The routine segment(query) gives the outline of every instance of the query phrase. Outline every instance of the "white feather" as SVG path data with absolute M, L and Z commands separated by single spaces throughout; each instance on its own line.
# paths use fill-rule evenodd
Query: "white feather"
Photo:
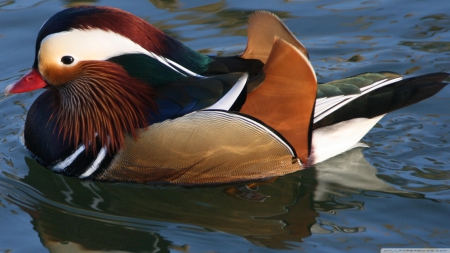
M 244 88 L 247 80 L 248 79 L 248 75 L 249 74 L 245 73 L 243 75 L 237 82 L 228 92 L 228 93 L 224 95 L 221 99 L 214 104 L 209 107 L 205 108 L 205 110 L 217 109 L 218 110 L 229 110 L 236 100 Z
M 71 66 L 80 61 L 93 60 L 106 60 L 119 55 L 138 53 L 147 55 L 155 59 L 175 71 L 183 75 L 188 75 L 202 78 L 203 76 L 199 75 L 168 59 L 146 50 L 138 44 L 128 38 L 114 32 L 94 28 L 86 30 L 73 29 L 73 30 L 56 33 L 49 35 L 42 40 L 39 52 L 40 58 L 63 67 L 69 67 L 61 62 L 61 57 L 66 56 L 72 56 L 75 61 Z
M 91 176 L 99 167 L 106 155 L 106 147 L 103 147 L 99 152 L 96 158 L 89 168 L 81 175 L 80 174 L 79 178 L 85 178 Z
M 84 145 L 80 145 L 77 150 L 68 157 L 54 166 L 50 168 L 52 170 L 58 172 L 64 171 L 78 156 L 79 155 L 85 150 L 85 146 Z
M 316 105 L 314 116 L 314 124 L 338 109 L 347 104 L 355 99 L 368 93 L 374 90 L 396 82 L 402 80 L 402 76 L 397 78 L 388 80 L 386 79 L 376 82 L 366 87 L 361 88 L 361 94 L 355 94 L 344 96 L 330 97 L 324 98 L 320 98 L 319 101 L 316 100 Z M 317 107 L 317 102 L 319 105 Z
M 360 145 L 357 144 L 385 114 L 372 118 L 357 118 L 320 128 L 313 131 L 311 153 L 309 162 L 311 165 L 321 162 Z

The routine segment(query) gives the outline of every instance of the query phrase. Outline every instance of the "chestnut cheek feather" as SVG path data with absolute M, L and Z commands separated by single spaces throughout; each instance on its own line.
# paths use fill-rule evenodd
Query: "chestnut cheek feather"
M 39 66 L 39 70 L 42 75 L 45 79 L 46 81 L 52 85 L 59 85 L 68 83 L 75 79 L 79 74 L 80 70 L 78 64 L 74 66 L 67 67 L 52 63 L 48 63 L 44 61 L 45 62 L 40 62 Z
M 82 143 L 87 147 L 86 152 L 97 150 L 95 138 L 98 138 L 100 145 L 107 148 L 108 152 L 116 152 L 124 147 L 126 134 L 131 135 L 134 139 L 138 138 L 140 129 L 148 126 L 148 109 L 156 111 L 156 104 L 153 99 L 154 95 L 151 86 L 130 77 L 126 71 L 119 65 L 110 62 L 86 61 L 77 64 L 73 71 L 67 74 L 72 78 L 68 83 L 60 83 L 56 86 L 58 103 L 55 103 L 55 114 L 57 123 L 60 127 L 60 134 L 74 144 Z M 53 73 L 50 79 L 60 81 L 65 71 Z

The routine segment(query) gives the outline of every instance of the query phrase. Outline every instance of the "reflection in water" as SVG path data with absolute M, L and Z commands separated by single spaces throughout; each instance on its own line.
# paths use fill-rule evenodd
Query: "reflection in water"
M 409 193 L 405 191 L 399 190 L 389 185 L 384 181 L 377 177 L 378 170 L 370 165 L 365 158 L 361 148 L 356 148 L 329 160 L 329 162 L 317 164 L 315 167 L 317 171 L 318 184 L 314 192 L 314 202 L 324 202 L 331 201 L 333 197 L 345 196 L 352 193 L 360 194 L 363 191 L 373 191 L 389 193 L 401 195 L 405 197 L 417 197 L 417 194 Z M 350 206 L 345 207 L 350 209 Z M 330 212 L 330 209 L 325 210 Z
M 354 199 L 352 199 L 352 195 L 370 195 L 370 192 L 380 192 L 394 194 L 409 198 L 419 198 L 423 197 L 422 195 L 399 190 L 389 185 L 384 181 L 377 177 L 377 169 L 371 166 L 365 158 L 362 152 L 363 148 L 355 148 L 331 159 L 326 162 L 320 163 L 315 166 L 315 171 L 312 177 L 309 170 L 304 171 L 302 182 L 307 183 L 312 181 L 315 185 L 312 196 L 315 211 L 320 212 L 336 213 L 339 210 L 344 210 L 363 211 L 365 203 Z M 319 218 L 317 223 L 312 228 L 312 232 L 321 234 L 326 233 L 341 232 L 348 233 L 365 232 L 365 227 L 350 227 L 324 220 Z
M 203 34 L 202 40 L 206 41 L 211 38 L 211 42 L 206 47 L 198 51 L 205 54 L 210 54 L 219 56 L 230 55 L 236 55 L 242 53 L 245 47 L 247 32 L 247 25 L 248 17 L 253 14 L 256 9 L 235 8 L 231 8 L 226 1 L 217 1 L 207 4 L 203 2 L 184 2 L 172 1 L 150 0 L 157 8 L 171 11 L 171 19 L 158 20 L 147 20 L 153 25 L 159 29 L 163 30 L 166 34 L 185 43 L 192 40 L 196 40 L 198 38 L 192 38 L 190 34 L 182 36 L 180 33 L 186 32 L 186 27 L 192 26 L 198 32 L 202 31 L 209 32 L 214 31 L 215 34 Z M 230 36 L 245 38 L 242 43 L 237 47 L 228 44 L 225 53 L 222 47 L 215 48 L 214 46 L 220 39 L 229 40 Z M 280 18 L 285 19 L 293 17 L 289 12 L 276 10 L 272 10 L 266 2 L 266 6 L 262 5 L 260 8 L 274 13 Z M 182 23 L 183 27 L 178 26 Z
M 426 52 L 435 53 L 447 52 L 450 51 L 450 42 L 435 41 L 431 42 L 420 42 L 404 41 L 399 43 L 399 45 L 411 47 L 412 49 Z
M 177 9 L 183 5 L 177 0 L 150 0 L 150 1 L 155 7 L 159 9 L 163 9 L 171 11 L 173 11 Z
M 363 211 L 364 202 L 344 200 L 350 195 L 361 194 L 366 191 L 378 191 L 410 197 L 421 197 L 414 194 L 398 190 L 386 184 L 376 176 L 376 169 L 369 165 L 359 149 L 354 149 L 315 167 L 279 178 L 274 181 L 261 184 L 254 190 L 236 186 L 204 187 L 185 188 L 173 186 L 166 187 L 123 183 L 103 183 L 88 181 L 82 181 L 53 173 L 37 164 L 34 160 L 26 159 L 29 169 L 29 175 L 25 177 L 17 187 L 31 200 L 12 198 L 12 202 L 19 206 L 33 218 L 34 229 L 38 232 L 44 246 L 57 252 L 63 252 L 69 249 L 114 250 L 133 252 L 143 248 L 156 251 L 175 247 L 177 250 L 188 249 L 190 245 L 177 245 L 167 237 L 173 230 L 174 224 L 184 232 L 191 234 L 222 232 L 243 237 L 255 244 L 271 248 L 289 248 L 290 242 L 298 242 L 314 233 L 330 233 L 334 231 L 352 233 L 365 231 L 363 227 L 346 227 L 320 218 L 318 213 L 350 209 Z M 255 199 L 244 197 L 256 195 L 264 197 Z
M 65 6 L 66 8 L 78 6 L 83 5 L 92 5 L 98 2 L 97 0 L 65 0 L 62 2 L 65 2 Z
M 446 14 L 434 14 L 432 15 L 428 15 L 420 18 L 417 24 L 415 24 L 407 34 L 403 35 L 404 38 L 413 39 L 417 39 L 430 38 L 440 33 L 445 33 L 449 31 L 450 27 L 450 16 Z
M 43 2 L 43 0 L 30 0 L 26 1 L 0 1 L 0 10 L 5 11 L 18 10 L 33 7 Z
M 34 220 L 34 225 L 46 247 L 59 242 L 74 242 L 90 249 L 100 249 L 133 251 L 133 249 L 151 248 L 150 245 L 166 248 L 170 243 L 161 236 L 169 231 L 171 225 L 166 222 L 180 223 L 194 226 L 184 228 L 197 233 L 207 233 L 211 230 L 224 232 L 241 236 L 257 244 L 277 248 L 285 247 L 283 241 L 299 241 L 304 237 L 310 235 L 309 228 L 315 221 L 317 213 L 311 209 L 310 194 L 307 189 L 302 188 L 296 176 L 281 178 L 272 183 L 260 186 L 258 194 L 266 195 L 267 199 L 262 202 L 245 200 L 224 193 L 225 187 L 201 188 L 159 187 L 120 183 L 101 183 L 77 180 L 52 173 L 28 159 L 30 174 L 22 181 L 42 193 L 40 204 L 33 207 L 34 211 L 30 212 Z M 103 231 L 100 233 L 94 233 L 90 231 Z

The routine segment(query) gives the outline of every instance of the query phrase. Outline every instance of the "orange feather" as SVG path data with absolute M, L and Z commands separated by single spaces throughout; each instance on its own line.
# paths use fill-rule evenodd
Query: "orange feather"
M 96 135 L 101 146 L 107 147 L 109 151 L 117 151 L 123 148 L 125 144 L 125 135 L 130 134 L 135 140 L 138 136 L 140 129 L 148 126 L 149 109 L 156 111 L 156 104 L 153 99 L 154 95 L 150 86 L 138 80 L 129 77 L 128 73 L 120 66 L 111 62 L 85 61 L 78 64 L 76 72 L 80 73 L 75 80 L 71 80 L 70 83 L 51 87 L 55 94 L 55 100 L 53 116 L 60 127 L 59 134 L 76 145 L 80 143 L 84 144 L 87 150 L 97 150 Z
M 261 120 L 279 132 L 295 149 L 298 157 L 304 165 L 307 163 L 310 151 L 311 133 L 311 121 L 316 98 L 317 80 L 313 69 L 306 56 L 295 47 L 279 38 L 276 38 L 264 69 L 266 76 L 264 83 L 254 91 L 248 94 L 247 100 L 240 112 L 256 117 Z

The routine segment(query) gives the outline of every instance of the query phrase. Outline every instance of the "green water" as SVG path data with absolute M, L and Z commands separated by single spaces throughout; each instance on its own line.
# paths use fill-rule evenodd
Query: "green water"
M 450 248 L 450 110 L 450 88 L 444 88 L 439 94 L 416 105 L 388 114 L 363 140 L 370 148 L 353 150 L 307 170 L 282 177 L 239 198 L 226 193 L 231 186 L 202 188 L 160 187 L 120 183 L 100 183 L 69 178 L 52 173 L 31 160 L 23 146 L 20 137 L 27 111 L 40 92 L 0 97 L 0 232 L 0 252 L 77 252 L 81 251 L 142 252 L 377 252 L 386 247 L 418 248 L 431 247 Z M 80 2 L 118 7 L 136 14 L 193 48 L 207 54 L 232 55 L 242 52 L 246 43 L 246 19 L 254 10 L 263 9 L 276 13 L 306 46 L 320 83 L 368 71 L 393 71 L 409 76 L 450 70 L 450 8 L 446 0 L 427 1 L 413 0 L 384 1 L 380 0 L 356 1 L 175 1 L 140 0 L 128 1 L 0 1 L 0 91 L 16 80 L 30 68 L 33 60 L 35 38 L 43 22 L 62 8 Z

